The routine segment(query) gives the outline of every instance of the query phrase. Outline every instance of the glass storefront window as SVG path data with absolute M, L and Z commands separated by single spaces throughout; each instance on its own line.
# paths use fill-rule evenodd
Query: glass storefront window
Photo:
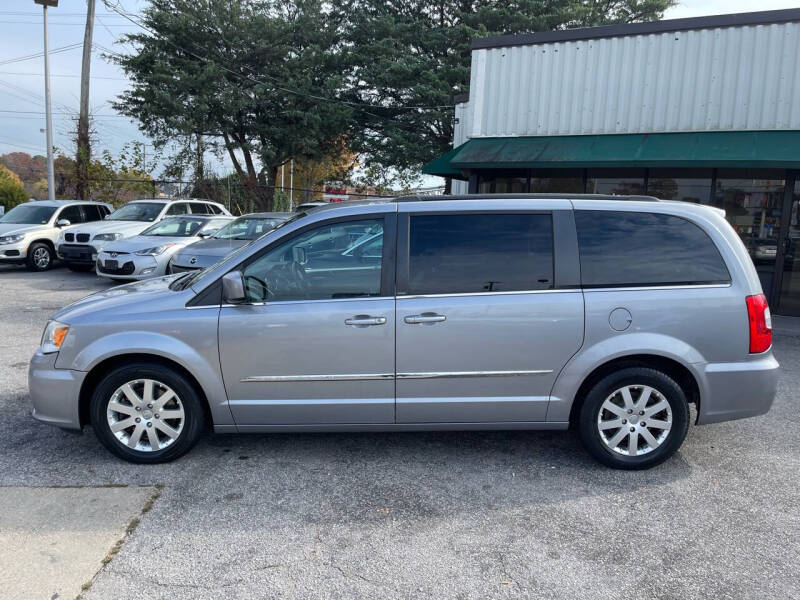
M 493 194 L 506 193 L 525 193 L 527 186 L 527 171 L 522 174 L 516 174 L 509 176 L 481 175 L 479 179 L 478 190 L 479 193 L 489 193 Z
M 800 316 L 800 177 L 798 177 L 794 187 L 790 213 L 787 217 L 789 221 L 789 227 L 787 236 L 783 241 L 785 251 L 784 256 L 783 274 L 779 304 L 781 314 Z
M 603 194 L 630 195 L 643 194 L 644 190 L 644 169 L 615 170 L 589 169 L 587 174 L 586 193 Z
M 772 287 L 778 243 L 782 206 L 785 188 L 784 170 L 734 170 L 718 169 L 714 194 L 713 205 L 724 209 L 728 220 L 744 242 L 759 274 L 763 290 L 769 296 Z
M 547 170 L 536 170 L 532 171 L 530 185 L 530 192 L 537 193 L 583 193 L 584 189 L 583 175 L 582 170 L 576 169 L 549 169 Z
M 664 200 L 676 200 L 697 203 L 708 204 L 711 196 L 712 169 L 702 170 L 678 169 L 650 169 L 647 188 L 647 194 Z

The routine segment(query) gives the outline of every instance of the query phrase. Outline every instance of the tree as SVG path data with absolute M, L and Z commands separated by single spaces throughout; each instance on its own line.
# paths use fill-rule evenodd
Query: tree
M 368 111 L 356 110 L 352 140 L 366 167 L 385 172 L 389 169 L 402 176 L 404 170 L 415 170 L 451 149 L 453 137 L 453 95 L 468 91 L 472 39 L 497 34 L 510 34 L 660 19 L 673 0 L 343 0 L 335 4 L 338 18 L 346 22 L 346 42 L 352 50 L 350 57 L 351 100 L 378 106 Z
M 19 177 L 5 166 L 0 165 L 0 202 L 7 211 L 15 206 L 28 200 L 28 196 Z
M 221 146 L 230 158 L 247 196 L 257 208 L 270 210 L 278 167 L 292 158 L 318 159 L 328 154 L 348 129 L 352 108 L 335 98 L 343 83 L 338 21 L 331 18 L 323 0 L 240 0 L 152 0 L 143 11 L 140 24 L 148 31 L 126 36 L 125 40 L 137 49 L 132 54 L 113 57 L 132 81 L 131 87 L 119 96 L 115 109 L 139 121 L 141 128 L 160 145 L 174 138 L 203 135 L 208 144 Z

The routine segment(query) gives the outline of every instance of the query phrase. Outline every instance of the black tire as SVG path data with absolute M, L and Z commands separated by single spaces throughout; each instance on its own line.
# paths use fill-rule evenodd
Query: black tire
M 26 261 L 27 268 L 32 271 L 40 272 L 49 270 L 53 264 L 54 254 L 53 250 L 48 244 L 41 242 L 34 242 L 28 249 Z
M 205 417 L 202 402 L 193 384 L 182 374 L 159 363 L 137 362 L 123 365 L 115 368 L 98 383 L 91 398 L 90 411 L 92 425 L 97 436 L 110 452 L 129 462 L 143 464 L 152 464 L 169 462 L 188 452 L 195 444 L 204 430 Z M 116 391 L 124 384 L 139 379 L 150 379 L 165 385 L 172 389 L 180 400 L 184 414 L 183 426 L 175 440 L 160 450 L 138 450 L 130 448 L 117 438 L 111 430 L 107 416 L 108 405 Z M 143 441 L 147 441 L 146 436 L 142 434 Z M 157 415 L 151 415 L 151 420 Z
M 95 266 L 94 264 L 71 263 L 67 263 L 67 267 L 70 271 L 77 272 L 89 272 L 94 270 Z
M 594 385 L 588 393 L 578 415 L 578 428 L 581 441 L 588 452 L 601 463 L 616 469 L 633 470 L 647 469 L 662 463 L 673 455 L 679 448 L 687 435 L 689 423 L 689 409 L 686 397 L 680 386 L 670 377 L 664 373 L 655 369 L 642 367 L 632 367 L 622 369 L 606 376 Z M 637 451 L 640 449 L 647 453 L 636 455 L 623 454 L 611 448 L 602 437 L 598 424 L 601 409 L 607 398 L 626 386 L 650 386 L 670 405 L 672 424 L 665 437 L 657 447 L 653 448 L 637 432 Z M 608 430 L 609 442 L 614 442 L 613 436 L 632 427 L 635 419 L 638 428 L 639 415 L 634 414 L 631 421 L 619 419 L 621 423 L 626 423 L 624 427 Z M 648 407 L 654 406 L 658 396 L 648 402 Z M 651 415 L 654 419 L 666 413 Z M 627 437 L 629 448 L 632 438 Z M 651 434 L 660 430 L 650 429 Z M 604 415 L 609 416 L 607 410 Z

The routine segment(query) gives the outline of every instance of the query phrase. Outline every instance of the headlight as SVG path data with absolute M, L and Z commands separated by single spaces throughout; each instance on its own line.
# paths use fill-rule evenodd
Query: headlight
M 161 254 L 169 248 L 176 245 L 174 243 L 167 243 L 162 245 L 141 250 L 135 252 L 136 255 L 145 256 L 153 256 Z
M 119 233 L 101 233 L 96 235 L 91 239 L 98 241 L 114 241 L 119 239 L 123 237 L 123 234 Z
M 0 236 L 0 244 L 8 244 L 15 243 L 19 242 L 23 240 L 26 234 L 17 234 L 15 235 Z
M 54 353 L 59 351 L 66 337 L 69 330 L 69 326 L 57 321 L 49 321 L 45 329 L 41 342 L 41 349 L 44 354 Z

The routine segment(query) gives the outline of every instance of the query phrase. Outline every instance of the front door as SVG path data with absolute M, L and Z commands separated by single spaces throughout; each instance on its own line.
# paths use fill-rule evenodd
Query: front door
M 358 424 L 394 423 L 395 302 L 393 295 L 393 252 L 384 251 L 384 237 L 393 250 L 394 214 L 315 224 L 286 241 L 278 243 L 242 266 L 249 301 L 246 305 L 224 306 L 220 312 L 219 339 L 221 366 L 232 412 L 238 426 Z
M 427 212 L 414 213 L 411 206 L 403 206 L 412 211 L 408 218 L 399 218 L 402 241 L 398 248 L 398 288 L 397 315 L 397 423 L 505 423 L 545 421 L 551 388 L 561 368 L 580 347 L 583 336 L 583 296 L 579 288 L 555 289 L 553 220 L 550 212 L 438 214 Z
M 778 292 L 777 312 L 783 315 L 800 316 L 800 176 L 796 175 L 788 178 L 787 198 L 785 203 L 784 218 L 781 230 L 781 238 L 778 247 L 779 256 L 777 263 L 781 271 L 781 277 Z

